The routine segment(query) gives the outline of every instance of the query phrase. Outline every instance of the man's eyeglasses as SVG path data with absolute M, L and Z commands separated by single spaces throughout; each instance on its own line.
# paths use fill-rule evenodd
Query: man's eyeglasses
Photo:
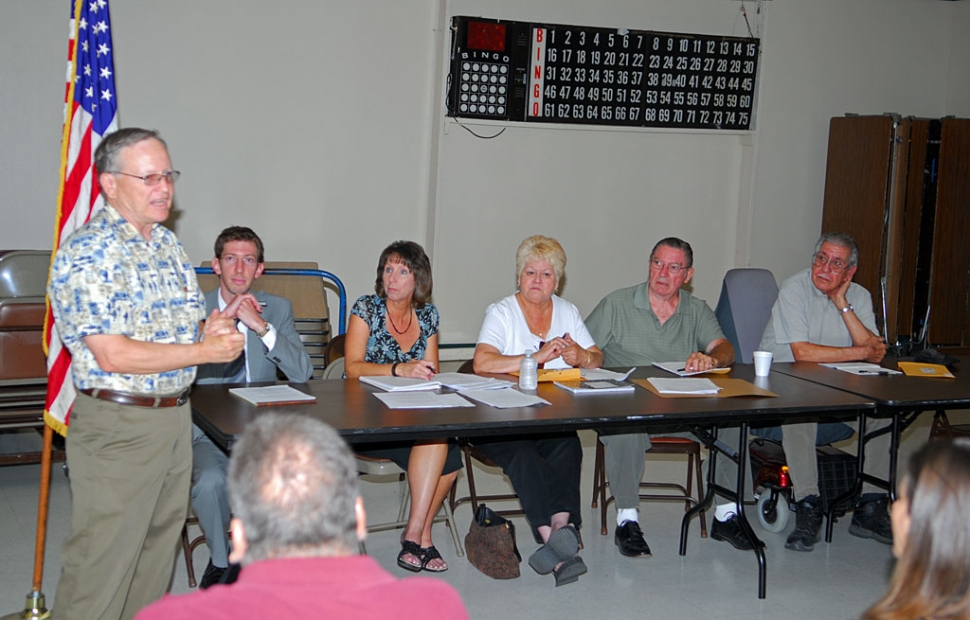
M 112 171 L 111 174 L 120 174 L 134 178 L 141 179 L 146 186 L 154 186 L 159 184 L 164 179 L 173 185 L 177 181 L 180 175 L 180 171 L 171 170 L 163 173 L 155 173 L 142 176 L 127 173 L 120 171 Z
M 669 264 L 657 259 L 651 259 L 650 264 L 651 268 L 661 272 L 665 266 L 671 275 L 676 276 L 680 274 L 685 268 L 683 265 L 676 263 Z
M 258 265 L 256 257 L 250 256 L 239 257 L 232 255 L 226 255 L 219 259 L 221 263 L 230 267 L 240 263 L 241 263 L 248 267 L 252 267 Z
M 814 257 L 813 262 L 814 266 L 821 268 L 828 266 L 832 272 L 843 272 L 848 266 L 840 260 L 830 258 L 823 254 L 818 254 Z

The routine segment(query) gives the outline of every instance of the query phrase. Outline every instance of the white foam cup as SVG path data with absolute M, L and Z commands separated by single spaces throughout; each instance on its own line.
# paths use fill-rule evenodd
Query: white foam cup
M 772 353 L 769 351 L 755 351 L 753 354 L 755 370 L 756 376 L 765 377 L 769 375 L 772 359 Z

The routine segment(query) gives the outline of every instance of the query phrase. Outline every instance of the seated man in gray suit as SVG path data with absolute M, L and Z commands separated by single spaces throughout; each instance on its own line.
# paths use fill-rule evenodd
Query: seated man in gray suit
M 246 227 L 233 226 L 222 231 L 216 240 L 214 249 L 213 270 L 220 280 L 220 287 L 204 295 L 207 312 L 218 309 L 228 316 L 236 318 L 238 329 L 247 335 L 244 351 L 235 361 L 224 364 L 208 364 L 198 367 L 197 383 L 230 383 L 276 381 L 278 369 L 292 382 L 305 382 L 312 377 L 312 364 L 295 329 L 292 305 L 287 299 L 259 291 L 250 291 L 254 280 L 262 275 L 264 268 L 263 243 L 254 231 Z M 229 565 L 228 532 L 230 521 L 230 511 L 226 479 L 229 457 L 209 439 L 197 426 L 193 425 L 193 461 L 191 503 L 210 550 L 210 560 L 199 585 L 204 589 L 221 580 Z

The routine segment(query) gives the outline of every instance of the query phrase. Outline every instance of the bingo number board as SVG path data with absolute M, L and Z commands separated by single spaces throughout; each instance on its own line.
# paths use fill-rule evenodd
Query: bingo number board
M 533 122 L 623 126 L 743 130 L 751 129 L 755 106 L 760 40 L 751 38 L 530 23 L 459 16 L 453 18 L 453 38 L 448 98 L 448 115 L 454 117 Z

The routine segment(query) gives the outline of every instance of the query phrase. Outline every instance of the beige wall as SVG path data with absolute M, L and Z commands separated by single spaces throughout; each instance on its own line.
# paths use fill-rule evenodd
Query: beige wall
M 114 0 L 112 16 L 121 125 L 155 127 L 164 134 L 180 171 L 176 230 L 195 262 L 210 258 L 212 239 L 225 224 L 252 225 L 265 239 L 271 259 L 312 260 L 343 278 L 352 300 L 371 289 L 377 253 L 392 239 L 411 238 L 434 250 L 437 301 L 443 317 L 442 342 L 466 342 L 475 337 L 485 303 L 512 291 L 515 245 L 536 231 L 560 237 L 569 255 L 567 296 L 587 313 L 605 292 L 643 279 L 646 253 L 658 237 L 674 234 L 693 242 L 696 253 L 695 293 L 715 302 L 724 270 L 746 264 L 769 267 L 780 280 L 804 264 L 820 225 L 828 119 L 847 112 L 969 116 L 970 3 L 933 0 L 772 0 L 764 4 L 757 131 L 748 134 L 510 126 L 500 139 L 480 142 L 441 114 L 440 58 L 451 36 L 436 30 L 440 15 L 466 14 L 572 24 L 742 35 L 736 0 L 608 0 L 582 3 L 557 0 L 356 0 L 282 0 L 271 5 L 251 0 Z M 0 27 L 0 154 L 1 248 L 50 248 L 57 183 L 67 24 L 66 3 L 6 0 Z M 757 25 L 756 2 L 746 2 L 748 13 Z

